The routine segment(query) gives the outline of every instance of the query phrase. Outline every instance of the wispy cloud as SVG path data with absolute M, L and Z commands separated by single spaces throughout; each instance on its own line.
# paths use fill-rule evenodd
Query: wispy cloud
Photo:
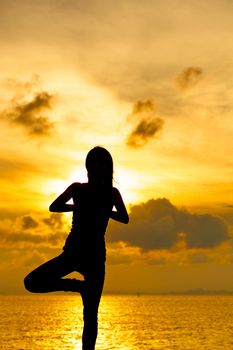
M 179 88 L 183 91 L 185 91 L 191 88 L 197 84 L 202 78 L 203 76 L 203 72 L 201 68 L 199 67 L 194 67 L 190 66 L 182 71 L 176 78 L 176 83 Z
M 8 107 L 0 112 L 0 118 L 7 122 L 11 125 L 18 126 L 24 129 L 27 134 L 32 137 L 41 137 L 50 135 L 54 127 L 54 125 L 46 114 L 46 112 L 52 108 L 52 104 L 55 96 L 45 91 L 41 91 L 38 86 L 38 78 L 33 77 L 31 81 L 20 83 L 13 80 L 8 80 L 7 83 L 14 91 L 14 95 L 12 99 L 8 102 Z
M 160 118 L 156 115 L 156 109 L 154 103 L 149 100 L 136 102 L 133 108 L 131 113 L 128 117 L 129 122 L 136 124 L 131 132 L 128 137 L 126 142 L 129 147 L 135 148 L 144 146 L 148 142 L 152 139 L 157 136 L 158 132 L 163 128 L 164 120 Z

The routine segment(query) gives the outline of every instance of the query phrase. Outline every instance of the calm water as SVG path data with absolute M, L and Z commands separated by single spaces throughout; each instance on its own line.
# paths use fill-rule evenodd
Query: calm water
M 109 350 L 113 349 L 122 350 L 215 350 L 233 350 L 233 296 L 111 296 L 107 295 L 102 297 L 99 316 L 99 335 L 96 350 Z M 0 349 L 9 350 L 76 350 L 81 349 L 82 318 L 82 306 L 80 296 L 67 294 L 55 295 L 0 296 L 1 307 L 0 312 Z

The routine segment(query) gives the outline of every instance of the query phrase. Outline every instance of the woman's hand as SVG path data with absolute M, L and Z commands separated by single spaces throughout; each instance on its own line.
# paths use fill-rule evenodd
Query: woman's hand
M 78 188 L 76 187 L 79 186 L 79 183 L 73 183 L 59 196 L 53 201 L 49 208 L 50 213 L 51 212 L 70 212 L 74 210 L 74 204 L 67 204 L 67 203 L 73 196 L 74 191 Z
M 116 210 L 111 212 L 110 217 L 111 218 L 122 223 L 128 224 L 129 220 L 129 217 L 124 203 L 121 196 L 120 192 L 115 188 L 113 188 L 113 205 L 115 206 Z

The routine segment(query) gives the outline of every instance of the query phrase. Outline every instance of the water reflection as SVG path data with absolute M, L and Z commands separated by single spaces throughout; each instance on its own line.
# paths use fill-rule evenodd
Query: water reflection
M 220 350 L 233 348 L 232 336 L 233 324 L 233 296 L 140 296 L 108 296 L 104 295 L 101 302 L 99 316 L 99 332 L 96 350 L 109 350 L 113 349 L 126 350 L 172 350 L 176 349 L 181 350 Z M 5 350 L 56 350 L 60 349 L 67 350 L 81 350 L 82 316 L 82 303 L 79 295 L 54 295 L 0 296 L 1 307 L 0 312 L 0 340 L 1 348 Z

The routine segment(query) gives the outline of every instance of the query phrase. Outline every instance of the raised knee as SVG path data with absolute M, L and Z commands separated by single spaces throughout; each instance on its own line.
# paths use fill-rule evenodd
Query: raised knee
M 32 277 L 31 276 L 30 274 L 28 275 L 24 278 L 24 285 L 26 290 L 29 290 L 27 291 L 34 293 L 32 292 L 36 292 Z

